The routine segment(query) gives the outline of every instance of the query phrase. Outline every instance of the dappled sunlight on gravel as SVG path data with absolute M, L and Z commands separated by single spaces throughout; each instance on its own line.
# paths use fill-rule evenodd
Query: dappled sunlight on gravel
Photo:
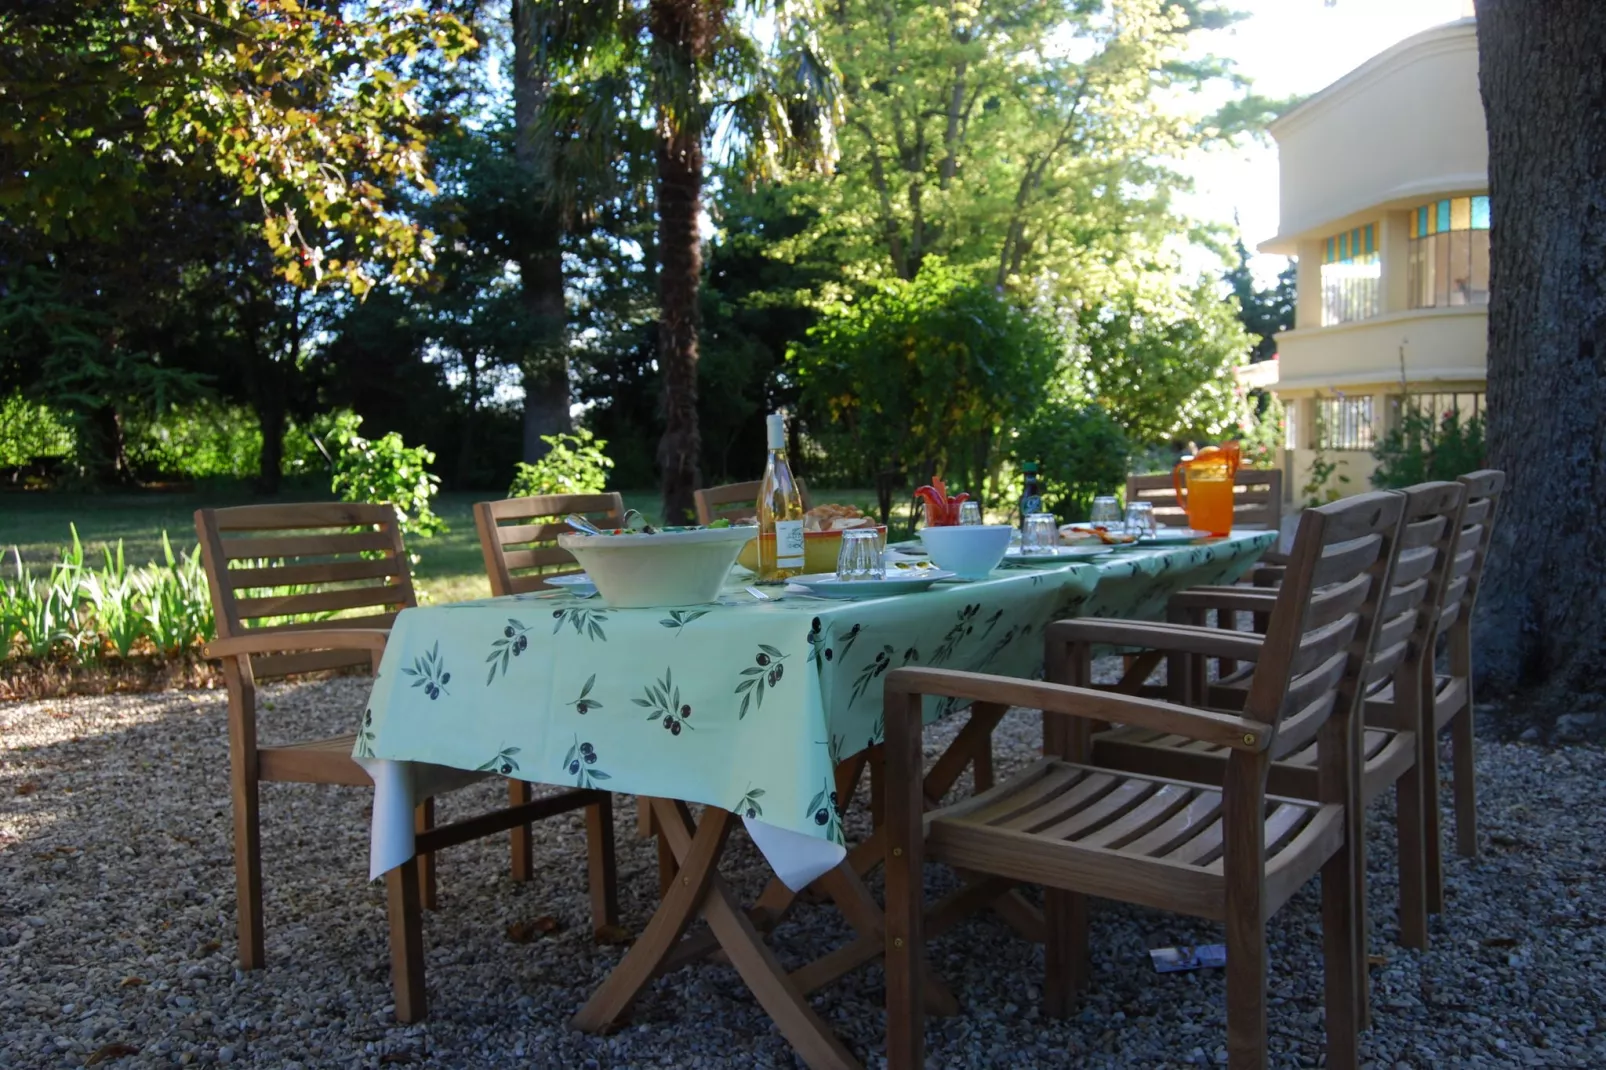
M 620 1034 L 598 1038 L 570 1031 L 566 1020 L 623 953 L 589 939 L 582 825 L 573 814 L 536 826 L 538 880 L 519 886 L 508 879 L 506 839 L 498 837 L 446 852 L 440 865 L 441 909 L 425 917 L 431 1017 L 409 1028 L 392 1021 L 383 886 L 366 882 L 367 792 L 283 784 L 262 789 L 268 968 L 247 975 L 236 971 L 225 698 L 219 692 L 53 700 L 0 706 L 0 1068 L 73 1067 L 102 1050 L 102 1064 L 122 1068 L 224 1063 L 270 1067 L 627 1067 L 793 1067 L 794 1058 L 728 966 L 697 965 L 654 981 Z M 1375 1067 L 1606 1066 L 1600 992 L 1606 985 L 1606 864 L 1596 852 L 1606 835 L 1598 794 L 1606 769 L 1601 750 L 1485 744 L 1480 760 L 1486 854 L 1475 862 L 1448 856 L 1449 913 L 1433 922 L 1434 947 L 1424 955 L 1395 948 L 1392 809 L 1380 804 L 1370 824 L 1374 948 L 1387 961 L 1373 972 L 1376 1021 L 1362 1048 Z M 1208 923 L 1099 902 L 1094 916 L 1092 989 L 1075 1018 L 1055 1023 L 1037 1012 L 1043 956 L 992 917 L 977 918 L 932 946 L 932 964 L 953 984 L 966 1013 L 928 1025 L 934 1066 L 1144 1067 L 1213 1064 L 1223 1055 L 1224 982 L 1219 974 L 1154 975 L 1145 952 L 1153 946 L 1220 939 Z M 1311 887 L 1272 920 L 1271 993 L 1274 1066 L 1321 1065 L 1319 894 Z M 350 730 L 367 681 L 347 679 L 269 690 L 259 713 L 265 739 L 304 738 Z M 821 991 L 813 1004 L 873 1066 L 881 1045 L 881 972 L 872 965 Z M 638 932 L 656 900 L 652 845 L 635 838 L 633 799 L 618 799 L 622 922 Z M 776 936 L 781 960 L 794 966 L 843 940 L 847 929 L 828 908 L 805 903 Z M 1040 735 L 1036 718 L 1016 710 L 999 730 L 999 773 L 1030 760 Z M 756 895 L 769 871 L 740 832 L 725 867 L 742 895 Z M 445 799 L 446 820 L 497 802 L 502 789 L 491 782 Z M 523 944 L 509 938 L 508 926 L 553 917 L 559 930 Z M 865 834 L 862 791 L 848 834 Z M 950 886 L 948 874 L 932 870 L 932 894 Z

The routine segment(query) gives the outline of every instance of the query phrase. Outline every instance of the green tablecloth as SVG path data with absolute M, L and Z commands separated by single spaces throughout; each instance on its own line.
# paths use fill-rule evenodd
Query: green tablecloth
M 1042 667 L 1042 627 L 1054 619 L 1082 615 L 1155 615 L 1175 590 L 1235 579 L 1269 546 L 1274 533 L 1246 533 L 1206 544 L 1122 552 L 1088 563 L 1044 569 L 1000 569 L 990 581 L 936 586 L 926 592 L 864 602 L 841 602 L 793 597 L 762 604 L 739 592 L 713 605 L 670 610 L 618 610 L 560 591 L 408 609 L 394 623 L 353 756 L 498 772 L 536 782 L 586 786 L 716 805 L 782 829 L 840 843 L 843 837 L 832 791 L 834 764 L 882 738 L 882 678 L 891 667 L 916 664 L 1029 677 Z M 933 706 L 928 718 L 950 712 Z

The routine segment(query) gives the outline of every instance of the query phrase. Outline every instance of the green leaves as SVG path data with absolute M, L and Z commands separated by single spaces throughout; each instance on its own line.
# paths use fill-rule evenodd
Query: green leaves
M 428 470 L 436 455 L 426 447 L 407 447 L 398 433 L 391 432 L 376 440 L 365 439 L 356 432 L 362 418 L 351 414 L 348 420 L 330 438 L 339 446 L 331 488 L 343 501 L 390 504 L 396 509 L 402 532 L 427 536 L 447 531 L 447 525 L 430 509 L 430 502 L 438 489 L 440 479 Z
M 549 448 L 548 453 L 534 464 L 519 461 L 514 479 L 508 491 L 508 497 L 523 497 L 562 494 L 586 494 L 603 492 L 613 462 L 604 452 L 608 442 L 596 438 L 590 430 L 579 428 L 575 433 L 540 436 Z
M 340 5 L 303 6 L 294 0 L 177 3 L 172 0 L 127 0 L 116 5 L 57 1 L 0 22 L 0 53 L 8 56 L 7 92 L 0 96 L 0 129 L 11 131 L 8 173 L 27 180 L 0 179 L 0 205 L 11 223 L 52 235 L 86 234 L 131 222 L 142 197 L 175 184 L 200 186 L 223 179 L 243 201 L 257 203 L 267 215 L 262 230 L 283 275 L 302 286 L 334 280 L 361 294 L 383 273 L 402 279 L 421 278 L 433 256 L 434 236 L 393 210 L 388 197 L 393 188 L 428 188 L 428 166 L 413 79 L 403 73 L 425 58 L 452 61 L 476 45 L 461 21 L 408 0 L 380 0 L 349 21 Z

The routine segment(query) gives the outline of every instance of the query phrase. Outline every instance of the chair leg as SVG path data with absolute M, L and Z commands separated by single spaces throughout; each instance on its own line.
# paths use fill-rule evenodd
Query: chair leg
M 1439 914 L 1444 912 L 1442 828 L 1440 798 L 1439 750 L 1437 737 L 1433 736 L 1427 740 L 1421 752 L 1422 777 L 1424 874 L 1424 896 L 1425 908 L 1429 914 Z
M 533 857 L 532 826 L 527 823 L 512 829 L 510 833 L 511 875 L 513 882 L 525 882 L 533 878 Z M 522 780 L 510 779 L 508 783 L 509 805 L 515 807 L 529 802 L 533 797 L 532 785 Z
M 1454 774 L 1453 788 L 1457 827 L 1456 832 L 1457 850 L 1464 857 L 1475 858 L 1479 853 L 1477 833 L 1475 769 L 1476 747 L 1472 704 L 1469 698 L 1467 705 L 1451 722 Z
M 435 861 L 432 853 L 417 856 L 419 886 L 422 908 L 428 910 L 436 910 L 438 905 Z M 435 801 L 432 797 L 424 800 L 415 810 L 415 831 L 420 833 L 428 831 L 434 827 Z
M 1043 1013 L 1051 1017 L 1064 1018 L 1072 1014 L 1077 998 L 1089 981 L 1087 896 L 1057 889 L 1045 889 L 1044 919 L 1046 924 L 1044 1002 Z
M 973 777 L 974 793 L 979 794 L 992 788 L 994 784 L 993 755 L 991 736 L 978 743 L 973 758 Z
M 1419 755 L 1418 761 L 1396 782 L 1396 802 L 1399 878 L 1399 937 L 1401 945 L 1423 951 L 1428 947 L 1428 927 L 1425 880 L 1426 863 L 1424 786 L 1421 774 L 1422 762 Z
M 237 781 L 234 786 L 233 804 L 237 901 L 238 954 L 242 970 L 260 969 L 265 963 L 258 789 L 255 782 Z
M 585 808 L 588 856 L 588 883 L 592 911 L 593 929 L 597 932 L 617 925 L 618 911 L 614 825 L 612 796 L 605 801 Z
M 1358 995 L 1366 961 L 1357 954 L 1361 945 L 1355 930 L 1357 915 L 1351 898 L 1356 885 L 1351 871 L 1356 857 L 1346 845 L 1334 854 L 1323 867 L 1321 875 L 1326 1017 L 1327 1067 L 1331 1070 L 1353 1070 L 1358 1064 L 1358 1038 L 1361 1027 Z M 1232 953 L 1229 947 L 1229 970 Z
M 1229 899 L 1226 926 L 1227 1038 L 1228 1064 L 1231 1070 L 1263 1070 L 1268 1064 L 1267 1035 L 1267 948 L 1264 919 L 1258 915 L 1252 918 L 1235 917 L 1233 903 Z
M 408 1023 L 422 1019 L 427 1012 L 424 967 L 420 895 L 420 876 L 416 858 L 407 861 L 386 874 L 390 952 L 396 1016 L 399 1022 Z

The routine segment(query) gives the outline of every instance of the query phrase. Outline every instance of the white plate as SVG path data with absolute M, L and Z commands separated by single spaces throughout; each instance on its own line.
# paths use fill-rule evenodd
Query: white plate
M 841 581 L 833 574 L 816 574 L 793 577 L 789 582 L 810 594 L 822 597 L 845 599 L 877 598 L 925 590 L 936 582 L 955 577 L 953 572 L 936 569 L 899 570 L 880 581 Z
M 1198 540 L 1212 538 L 1211 533 L 1194 529 L 1180 528 L 1161 528 L 1156 535 L 1141 538 L 1137 545 L 1141 546 L 1164 545 L 1170 545 L 1193 542 Z
M 595 585 L 585 573 L 578 573 L 549 577 L 544 581 L 549 585 L 567 589 L 574 595 L 583 597 L 595 593 L 597 589 Z
M 1112 552 L 1112 547 L 1100 544 L 1095 545 L 1063 546 L 1052 552 L 1040 551 L 1024 552 L 1013 548 L 1005 554 L 1004 562 L 1035 563 L 1051 563 L 1102 556 Z

